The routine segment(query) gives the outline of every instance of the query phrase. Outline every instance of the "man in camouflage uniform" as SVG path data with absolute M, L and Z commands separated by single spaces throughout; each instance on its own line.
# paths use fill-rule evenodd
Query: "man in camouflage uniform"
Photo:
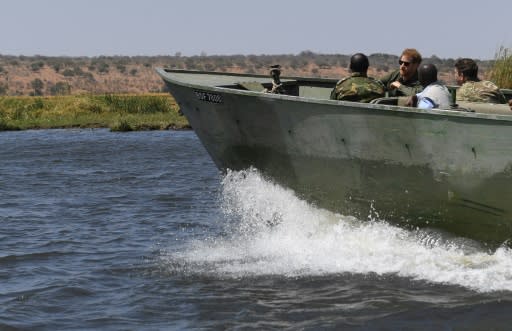
M 478 79 L 478 66 L 474 60 L 467 58 L 458 59 L 455 64 L 455 73 L 457 84 L 461 85 L 456 93 L 456 97 L 457 101 L 478 102 L 501 104 L 507 103 L 507 100 L 497 86 L 493 82 Z
M 421 55 L 415 48 L 408 48 L 403 50 L 399 60 L 399 69 L 395 70 L 381 78 L 380 82 L 384 84 L 389 97 L 408 96 L 412 96 L 422 91 L 423 87 L 418 80 L 418 68 L 422 61 Z
M 367 70 L 369 66 L 369 60 L 363 53 L 356 53 L 351 58 L 349 68 L 351 72 L 351 76 L 338 81 L 331 93 L 331 99 L 339 100 L 365 102 L 369 102 L 374 99 L 385 96 L 385 91 L 384 86 L 378 81 L 373 78 L 367 77 Z

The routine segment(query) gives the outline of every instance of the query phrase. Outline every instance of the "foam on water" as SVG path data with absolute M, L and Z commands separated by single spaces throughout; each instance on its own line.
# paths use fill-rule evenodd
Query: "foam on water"
M 445 237 L 442 233 L 434 231 L 408 231 L 378 220 L 364 221 L 319 209 L 297 198 L 294 193 L 265 179 L 255 170 L 228 173 L 223 181 L 221 204 L 225 215 L 225 236 L 193 241 L 178 251 L 163 253 L 162 258 L 164 263 L 189 272 L 206 273 L 216 277 L 248 277 L 264 275 L 279 275 L 287 277 L 326 275 L 340 273 L 375 274 L 382 275 L 390 274 L 437 283 L 459 285 L 481 292 L 502 291 L 512 291 L 512 251 L 507 248 L 500 248 L 491 253 L 482 249 L 478 249 L 468 241 L 457 238 Z

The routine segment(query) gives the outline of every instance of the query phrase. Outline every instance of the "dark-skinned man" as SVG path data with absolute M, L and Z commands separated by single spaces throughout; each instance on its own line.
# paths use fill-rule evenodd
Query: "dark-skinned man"
M 367 72 L 369 65 L 369 61 L 366 55 L 358 53 L 351 56 L 349 68 L 351 72 L 351 76 L 338 81 L 331 93 L 331 99 L 339 100 L 365 102 L 369 102 L 374 99 L 385 96 L 385 90 L 383 85 L 375 79 L 367 76 Z
M 438 81 L 437 74 L 437 68 L 432 64 L 424 64 L 419 67 L 418 72 L 418 78 L 421 85 L 425 87 L 423 91 L 412 96 L 409 100 L 408 105 L 423 109 L 429 109 L 436 108 L 449 109 L 452 103 L 451 99 L 451 95 L 448 89 Z

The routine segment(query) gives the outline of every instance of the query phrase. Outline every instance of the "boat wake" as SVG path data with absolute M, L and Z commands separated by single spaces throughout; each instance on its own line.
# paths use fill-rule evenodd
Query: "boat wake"
M 231 277 L 235 278 L 274 275 L 287 277 L 320 276 L 344 273 L 394 275 L 441 284 L 459 285 L 479 292 L 512 291 L 512 251 L 505 247 L 490 252 L 463 238 L 455 238 L 434 230 L 421 230 L 409 231 L 376 219 L 362 220 L 317 208 L 296 197 L 293 192 L 273 183 L 254 170 L 227 173 L 222 183 L 221 206 L 226 219 L 223 220 L 223 235 L 189 242 L 178 251 L 163 253 L 161 257 L 164 264 L 188 272 L 206 274 L 216 277 Z

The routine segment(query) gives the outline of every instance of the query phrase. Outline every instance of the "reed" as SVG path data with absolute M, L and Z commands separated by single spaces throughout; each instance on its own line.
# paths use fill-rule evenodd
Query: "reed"
M 175 128 L 177 129 L 189 127 L 187 120 L 178 114 L 179 108 L 170 94 L 145 94 L 139 95 L 131 94 L 107 95 L 84 95 L 39 97 L 17 96 L 19 97 L 8 96 L 0 97 L 0 130 L 15 130 L 47 128 L 88 127 L 107 127 L 113 130 L 125 131 L 130 130 L 147 130 Z
M 491 80 L 495 83 L 501 88 L 512 89 L 512 54 L 511 49 L 508 49 L 502 46 L 496 53 L 495 57 L 495 61 L 493 66 L 491 70 L 490 76 Z

